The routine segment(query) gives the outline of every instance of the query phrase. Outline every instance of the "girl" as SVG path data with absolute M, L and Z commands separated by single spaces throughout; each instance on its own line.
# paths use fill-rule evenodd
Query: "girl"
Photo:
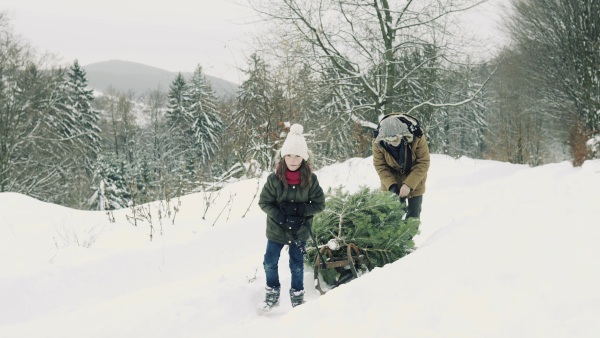
M 266 277 L 266 291 L 265 300 L 258 306 L 261 311 L 268 311 L 279 304 L 280 286 L 278 271 L 278 263 L 281 251 L 285 245 L 289 245 L 289 266 L 291 273 L 290 299 L 293 307 L 300 305 L 304 302 L 304 264 L 303 260 L 304 246 L 309 236 L 313 215 L 323 210 L 325 206 L 325 197 L 316 176 L 312 171 L 309 161 L 309 153 L 303 133 L 303 125 L 293 124 L 280 151 L 276 156 L 277 165 L 274 173 L 269 175 L 260 195 L 259 206 L 267 215 L 267 225 L 266 229 L 267 245 L 263 263 Z

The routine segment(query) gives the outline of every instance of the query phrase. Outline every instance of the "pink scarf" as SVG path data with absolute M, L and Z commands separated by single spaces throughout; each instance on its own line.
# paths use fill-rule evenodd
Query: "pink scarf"
M 286 173 L 285 173 L 288 184 L 296 185 L 301 183 L 300 172 L 300 170 L 294 171 L 286 170 Z

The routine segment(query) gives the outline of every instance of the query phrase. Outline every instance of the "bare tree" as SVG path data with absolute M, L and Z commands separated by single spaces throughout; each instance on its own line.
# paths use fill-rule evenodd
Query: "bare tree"
M 148 109 L 147 113 L 150 115 L 150 123 L 148 127 L 151 141 L 147 142 L 153 146 L 150 152 L 152 155 L 152 161 L 155 163 L 161 163 L 167 150 L 166 147 L 165 142 L 167 138 L 167 129 L 165 119 L 165 112 L 167 100 L 166 94 L 159 88 L 157 88 L 147 93 L 146 102 Z
M 65 94 L 62 86 L 64 71 L 45 64 L 45 58 L 37 56 L 33 49 L 12 31 L 5 13 L 0 11 L 0 191 L 11 191 L 29 195 L 46 201 L 60 202 L 66 192 L 62 184 L 67 172 L 67 162 L 71 160 L 68 146 L 77 135 L 67 136 L 59 132 L 62 121 L 55 118 L 62 116 L 60 112 Z M 47 70 L 41 72 L 40 67 Z
M 111 86 L 107 89 L 106 94 L 96 99 L 95 105 L 97 109 L 102 111 L 103 118 L 102 123 L 103 140 L 106 142 L 105 148 L 111 150 L 117 156 L 124 156 L 130 164 L 134 162 L 134 154 L 139 145 L 137 144 L 138 132 L 138 126 L 136 121 L 135 108 L 135 95 L 132 91 L 126 92 L 121 92 Z
M 523 64 L 522 74 L 527 77 L 536 90 L 536 95 L 550 118 L 560 119 L 562 131 L 569 136 L 566 142 L 570 145 L 574 164 L 579 165 L 590 156 L 585 143 L 590 139 L 600 134 L 600 54 L 598 50 L 600 42 L 600 2 L 592 0 L 514 0 L 513 5 L 514 13 L 509 19 L 507 26 L 519 50 L 528 56 L 528 62 Z
M 521 66 L 529 56 L 513 49 L 507 47 L 498 56 L 502 61 L 489 86 L 491 103 L 488 108 L 487 118 L 489 125 L 487 134 L 488 144 L 487 155 L 497 160 L 523 164 L 538 165 L 545 163 L 552 157 L 551 148 L 560 148 L 560 143 L 554 136 L 554 131 L 555 126 L 552 120 L 540 113 L 541 109 L 535 102 L 535 88 L 523 75 Z
M 432 60 L 425 58 L 406 69 L 399 59 L 403 56 L 434 45 L 436 53 L 430 55 L 437 61 L 449 59 L 448 39 L 448 18 L 454 13 L 466 10 L 483 2 L 475 0 L 446 1 L 434 0 L 413 1 L 363 0 L 265 0 L 253 7 L 271 22 L 276 23 L 280 38 L 291 44 L 302 45 L 309 51 L 312 62 L 324 73 L 337 74 L 340 100 L 349 104 L 346 113 L 359 125 L 373 127 L 379 116 L 393 112 L 395 100 L 399 100 L 398 89 L 420 70 L 429 66 Z M 423 103 L 440 105 L 442 102 L 434 102 L 429 98 L 422 98 Z M 365 97 L 364 101 L 355 101 L 356 95 Z

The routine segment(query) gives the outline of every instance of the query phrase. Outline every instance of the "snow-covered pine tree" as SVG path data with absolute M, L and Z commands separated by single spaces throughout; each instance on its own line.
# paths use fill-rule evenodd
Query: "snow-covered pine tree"
M 128 178 L 127 162 L 112 154 L 99 156 L 96 169 L 97 185 L 93 195 L 88 202 L 92 209 L 99 210 L 114 210 L 127 207 L 131 197 L 130 189 L 128 187 Z
M 91 91 L 86 89 L 87 83 L 84 72 L 76 61 L 69 70 L 60 68 L 49 73 L 51 77 L 43 77 L 36 75 L 38 72 L 32 64 L 24 78 L 29 83 L 25 85 L 26 91 L 33 94 L 30 105 L 31 114 L 40 114 L 34 118 L 36 126 L 30 126 L 35 132 L 33 151 L 28 151 L 29 155 L 51 163 L 54 179 L 45 178 L 44 182 L 53 182 L 51 186 L 47 186 L 43 188 L 45 196 L 35 196 L 45 200 L 64 205 L 79 207 L 84 205 L 90 194 L 89 188 L 93 179 L 94 167 L 100 148 L 100 130 L 97 124 L 99 117 L 98 112 L 91 108 L 91 102 L 93 98 Z
M 349 123 L 347 112 L 348 107 L 365 107 L 366 98 L 357 91 L 356 79 L 347 78 L 345 82 L 341 82 L 341 77 L 334 68 L 324 73 L 317 79 L 310 79 L 307 83 L 313 91 L 302 96 L 306 99 L 314 102 L 305 118 L 308 129 L 315 137 L 314 149 L 316 162 L 321 166 L 354 157 L 361 157 L 370 155 L 370 134 L 365 132 L 357 123 Z M 363 110 L 356 109 L 356 113 L 363 118 L 368 115 L 367 109 Z M 301 82 L 306 75 L 305 70 L 300 75 Z
M 277 89 L 276 83 L 271 77 L 267 64 L 257 53 L 250 55 L 248 62 L 249 69 L 245 71 L 249 78 L 241 84 L 237 100 L 237 108 L 230 121 L 232 127 L 227 129 L 235 134 L 231 136 L 236 138 L 233 147 L 238 162 L 249 169 L 247 165 L 253 162 L 259 164 L 263 170 L 272 167 L 272 160 L 280 139 L 282 128 L 278 123 L 282 122 L 282 118 L 285 114 L 282 107 L 276 104 L 281 101 L 282 92 Z
M 63 159 L 69 159 L 65 162 L 64 181 L 69 198 L 64 203 L 80 207 L 84 205 L 91 195 L 89 189 L 92 184 L 97 159 L 101 149 L 101 131 L 98 125 L 100 113 L 92 108 L 93 91 L 87 88 L 88 84 L 85 72 L 80 66 L 76 59 L 65 75 L 63 89 L 64 90 L 58 114 L 58 122 L 63 125 L 59 130 L 63 139 L 64 150 Z
M 71 115 L 75 118 L 75 122 L 80 135 L 76 138 L 82 153 L 83 165 L 89 175 L 93 172 L 96 160 L 101 150 L 101 131 L 98 125 L 100 119 L 99 112 L 92 108 L 92 102 L 94 98 L 93 90 L 88 89 L 88 82 L 85 71 L 80 66 L 78 60 L 75 60 L 69 70 L 67 82 L 68 99 L 68 107 L 71 111 Z
M 193 122 L 193 118 L 189 110 L 191 102 L 187 88 L 187 82 L 181 73 L 179 73 L 170 85 L 168 96 L 168 104 L 166 112 L 166 119 L 172 133 L 179 138 L 183 138 L 185 135 L 190 133 L 191 122 Z
M 395 261 L 411 252 L 415 248 L 412 238 L 418 233 L 419 219 L 403 219 L 405 212 L 404 206 L 395 194 L 379 191 L 373 191 L 365 187 L 355 193 L 351 194 L 338 188 L 333 191 L 328 191 L 325 210 L 314 217 L 312 225 L 312 230 L 319 245 L 329 243 L 329 247 L 333 249 L 334 257 L 346 258 L 347 246 L 350 242 L 357 245 L 366 256 L 369 268 L 380 267 Z M 308 241 L 306 260 L 308 264 L 313 265 L 317 254 L 315 243 Z M 324 274 L 328 283 L 336 278 L 334 270 L 329 270 Z
M 195 163 L 190 166 L 189 159 L 195 159 L 196 155 L 194 151 L 194 140 L 195 132 L 194 123 L 195 119 L 190 109 L 192 105 L 192 100 L 189 94 L 188 86 L 187 82 L 180 72 L 170 85 L 168 96 L 168 104 L 166 112 L 166 117 L 170 138 L 169 143 L 173 150 L 170 154 L 170 161 L 169 175 L 176 179 L 181 184 L 184 191 L 189 190 L 193 188 L 195 178 L 194 171 Z
M 199 162 L 203 168 L 210 161 L 219 146 L 219 142 L 223 128 L 223 123 L 219 115 L 217 107 L 217 100 L 215 92 L 205 76 L 200 65 L 198 65 L 191 78 L 188 84 L 188 94 L 190 102 L 189 111 L 194 119 L 192 127 L 195 147 Z M 207 171 L 211 166 L 207 166 Z

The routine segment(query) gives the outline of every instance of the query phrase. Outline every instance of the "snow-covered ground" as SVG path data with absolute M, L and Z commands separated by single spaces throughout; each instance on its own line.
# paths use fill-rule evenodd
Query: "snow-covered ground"
M 125 219 L 131 210 L 116 211 L 114 224 L 104 212 L 79 211 L 45 203 L 14 193 L 0 193 L 0 337 L 88 337 L 408 337 L 600 337 L 600 224 L 598 208 L 600 185 L 600 160 L 588 161 L 579 169 L 565 162 L 535 168 L 498 162 L 433 155 L 416 251 L 394 263 L 375 270 L 322 296 L 312 288 L 312 271 L 306 268 L 305 281 L 308 303 L 293 309 L 285 296 L 280 306 L 267 316 L 257 314 L 256 305 L 262 298 L 265 281 L 262 263 L 265 245 L 265 216 L 258 207 L 256 194 L 264 180 L 250 180 L 229 184 L 218 196 L 199 193 L 182 197 L 174 222 L 153 220 L 157 232 L 151 242 L 147 222 L 135 227 Z M 378 187 L 379 183 L 370 158 L 351 160 L 320 169 L 317 173 L 323 188 L 342 186 L 353 192 L 361 186 Z M 290 281 L 285 253 L 279 265 L 283 288 L 288 289 Z M 215 199 L 205 213 L 205 199 Z

